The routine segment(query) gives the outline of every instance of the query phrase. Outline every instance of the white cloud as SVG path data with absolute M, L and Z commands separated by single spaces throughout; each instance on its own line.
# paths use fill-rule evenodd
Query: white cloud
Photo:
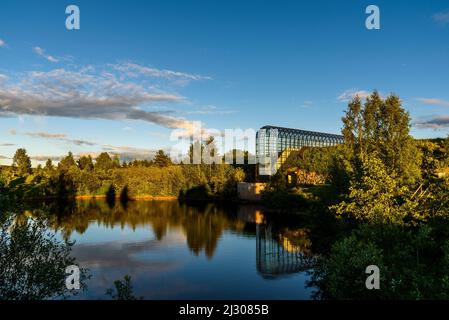
M 161 78 L 173 80 L 183 80 L 187 81 L 210 80 L 211 77 L 175 71 L 159 69 L 140 65 L 135 63 L 125 62 L 127 63 L 115 64 L 110 65 L 112 68 L 123 73 L 129 77 L 148 76 L 148 77 Z
M 431 118 L 427 120 L 420 120 L 415 123 L 416 127 L 424 129 L 436 129 L 434 130 L 449 128 L 449 116 L 447 115 L 443 115 L 441 116 L 436 116 Z
M 14 129 L 9 131 L 11 135 L 23 135 L 28 136 L 33 138 L 54 139 L 55 139 L 68 143 L 80 146 L 83 145 L 88 146 L 92 146 L 97 145 L 97 143 L 89 141 L 69 138 L 66 134 L 62 133 L 39 132 L 25 132 L 23 133 L 15 131 Z
M 185 112 L 188 114 L 210 115 L 221 115 L 232 114 L 237 112 L 236 110 L 222 109 L 218 108 L 217 106 L 211 105 L 207 105 L 196 110 L 192 110 Z
M 55 63 L 59 62 L 60 60 L 60 59 L 55 57 L 51 55 L 46 54 L 44 49 L 43 49 L 40 47 L 34 47 L 33 50 L 36 54 L 42 57 L 50 62 Z
M 4 40 L 0 39 L 0 49 L 2 47 L 6 47 L 6 42 Z
M 347 90 L 338 96 L 337 99 L 339 101 L 346 102 L 354 98 L 357 96 L 362 99 L 365 99 L 371 95 L 371 93 L 367 91 L 363 90 L 359 90 L 351 89 L 352 90 Z
M 417 98 L 416 100 L 421 102 L 427 105 L 434 105 L 446 107 L 449 107 L 449 101 L 436 98 Z
M 169 115 L 163 111 L 145 111 L 146 106 L 156 103 L 186 102 L 184 98 L 178 95 L 157 90 L 145 83 L 126 81 L 119 80 L 119 75 L 107 72 L 96 72 L 86 68 L 76 71 L 59 68 L 47 72 L 33 71 L 24 74 L 21 79 L 12 83 L 10 81 L 0 87 L 0 116 L 23 115 L 31 115 L 54 116 L 87 119 L 99 119 L 120 120 L 129 119 L 149 122 L 173 129 L 192 129 L 189 121 Z
M 65 157 L 66 156 L 62 156 L 46 155 L 33 155 L 29 157 L 31 160 L 40 161 L 47 161 L 49 158 L 52 161 L 59 161 Z
M 449 10 L 444 11 L 440 12 L 439 12 L 433 15 L 432 19 L 436 22 L 444 25 L 449 23 Z
M 24 134 L 32 137 L 47 138 L 65 138 L 66 136 L 66 134 L 61 133 L 57 133 L 39 132 L 28 132 Z

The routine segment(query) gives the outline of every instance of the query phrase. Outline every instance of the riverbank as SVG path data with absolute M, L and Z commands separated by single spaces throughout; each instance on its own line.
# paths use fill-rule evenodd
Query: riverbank
M 174 196 L 161 196 L 141 195 L 143 196 L 138 196 L 128 197 L 127 200 L 132 201 L 174 201 L 178 200 L 178 197 Z M 103 200 L 109 198 L 105 195 L 78 195 L 73 198 L 76 200 L 90 200 L 101 199 Z M 118 196 L 114 198 L 118 200 L 121 198 Z

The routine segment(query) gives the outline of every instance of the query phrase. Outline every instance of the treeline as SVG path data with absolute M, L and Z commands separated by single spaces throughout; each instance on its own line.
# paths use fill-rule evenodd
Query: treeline
M 5 166 L 0 169 L 0 197 L 7 198 L 11 200 L 55 198 L 62 199 L 78 196 L 108 196 L 129 198 L 151 196 L 180 196 L 187 197 L 191 194 L 207 199 L 211 197 L 222 198 L 236 197 L 236 182 L 245 180 L 245 174 L 244 169 L 225 164 L 210 164 L 184 165 L 172 163 L 170 157 L 161 150 L 157 152 L 153 160 L 138 160 L 120 163 L 118 156 L 111 157 L 108 153 L 104 152 L 94 159 L 90 156 L 83 156 L 76 160 L 71 152 L 55 165 L 49 159 L 44 166 L 31 167 L 31 161 L 25 149 L 18 149 L 14 156 L 12 166 Z M 202 190 L 202 194 L 198 196 L 198 190 Z

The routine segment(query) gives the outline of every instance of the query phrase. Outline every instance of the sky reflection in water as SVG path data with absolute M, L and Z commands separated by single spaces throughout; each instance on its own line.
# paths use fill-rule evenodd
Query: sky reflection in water
M 112 287 L 114 281 L 130 275 L 136 296 L 142 296 L 146 299 L 309 299 L 313 289 L 305 288 L 308 278 L 304 256 L 310 255 L 311 242 L 308 237 L 307 230 L 275 225 L 268 220 L 256 206 L 242 206 L 226 209 L 211 205 L 193 207 L 171 201 L 151 202 L 129 202 L 125 207 L 118 202 L 111 208 L 105 201 L 78 201 L 67 213 L 59 214 L 52 225 L 61 237 L 77 241 L 72 251 L 79 265 L 90 270 L 92 277 L 87 283 L 88 290 L 78 295 L 75 299 L 107 299 L 106 290 Z

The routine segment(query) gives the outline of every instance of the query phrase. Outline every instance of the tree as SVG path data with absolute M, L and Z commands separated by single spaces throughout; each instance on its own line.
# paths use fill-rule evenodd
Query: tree
M 203 162 L 202 156 L 204 148 L 204 145 L 198 140 L 195 141 L 195 142 L 190 145 L 188 158 L 186 162 L 190 164 L 202 164 Z
M 221 160 L 222 160 L 219 155 L 215 141 L 213 135 L 206 140 L 206 141 L 204 145 L 204 149 L 202 151 L 202 158 L 205 164 L 220 164 Z
M 78 167 L 82 170 L 92 171 L 94 167 L 92 158 L 89 154 L 88 156 L 82 156 L 78 161 Z
M 50 160 L 49 158 L 46 162 L 45 166 L 45 170 L 48 172 L 51 172 L 54 168 L 52 162 L 51 158 Z
M 23 175 L 30 174 L 31 172 L 31 161 L 25 149 L 21 148 L 16 151 L 14 156 L 13 159 L 13 167 L 18 169 L 17 170 L 19 175 Z
M 159 150 L 156 154 L 154 158 L 154 164 L 159 167 L 166 167 L 172 164 L 172 162 L 170 158 L 163 150 Z
M 342 119 L 344 127 L 343 126 L 342 133 L 344 138 L 347 146 L 350 148 L 353 153 L 359 153 L 361 150 L 363 139 L 363 129 L 362 108 L 361 99 L 357 96 L 348 104 L 348 108 L 345 115 Z
M 369 155 L 364 155 L 361 159 L 361 170 L 357 176 L 353 177 L 349 190 L 349 194 L 345 200 L 331 207 L 337 216 L 349 217 L 373 223 L 382 223 L 403 224 L 420 221 L 425 219 L 425 211 L 421 210 L 417 210 L 419 203 L 414 196 L 406 186 L 401 186 L 395 175 L 389 174 L 387 167 L 376 153 Z
M 449 166 L 449 136 L 444 140 L 443 145 L 443 165 Z
M 378 154 L 379 158 L 388 169 L 389 174 L 395 172 L 401 183 L 411 185 L 416 182 L 420 177 L 420 168 L 421 156 L 414 140 L 409 134 L 410 126 L 410 116 L 402 107 L 402 103 L 399 97 L 394 95 L 389 96 L 383 100 L 380 96 L 377 91 L 374 91 L 362 107 L 361 102 L 359 97 L 355 97 L 349 104 L 345 116 L 342 118 L 344 126 L 342 132 L 345 139 L 345 146 L 355 171 L 360 167 L 361 155 L 369 156 L 374 153 Z
M 67 156 L 62 159 L 61 160 L 58 165 L 58 170 L 61 171 L 68 171 L 71 167 L 75 167 L 76 165 L 72 152 L 69 152 Z
M 106 170 L 112 169 L 113 167 L 113 162 L 109 154 L 105 152 L 103 152 L 96 158 L 95 169 Z
M 118 154 L 114 155 L 113 159 L 112 160 L 114 169 L 115 168 L 120 168 L 120 159 L 118 155 L 116 155 Z

